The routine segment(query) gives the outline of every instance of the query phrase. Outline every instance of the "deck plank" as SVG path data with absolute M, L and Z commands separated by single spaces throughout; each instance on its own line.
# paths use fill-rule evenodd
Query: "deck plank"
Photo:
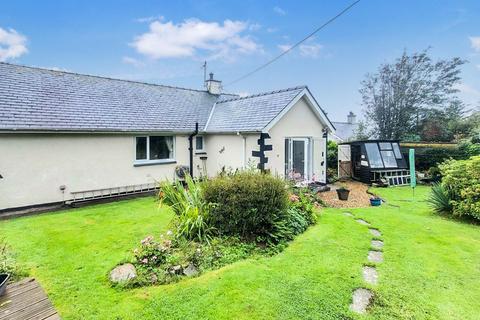
M 13 283 L 8 285 L 4 296 L 0 297 L 0 320 L 52 320 L 61 319 L 57 312 L 54 308 L 45 292 L 34 278 L 27 278 L 15 283 Z

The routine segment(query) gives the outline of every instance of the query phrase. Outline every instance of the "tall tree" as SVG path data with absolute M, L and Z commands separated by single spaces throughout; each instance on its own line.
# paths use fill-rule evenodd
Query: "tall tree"
M 361 85 L 360 91 L 366 119 L 367 119 L 372 129 L 372 135 L 382 139 L 399 139 L 407 136 L 420 135 L 422 121 L 427 115 L 429 110 L 434 109 L 443 110 L 457 99 L 455 94 L 458 90 L 454 87 L 460 80 L 460 66 L 466 62 L 458 58 L 447 60 L 432 61 L 428 54 L 428 50 L 409 55 L 405 52 L 393 63 L 387 63 L 380 66 L 376 74 L 367 74 Z

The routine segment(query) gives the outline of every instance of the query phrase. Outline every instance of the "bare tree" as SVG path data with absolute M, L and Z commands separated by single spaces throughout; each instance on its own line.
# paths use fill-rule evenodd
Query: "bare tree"
M 428 54 L 428 50 L 409 55 L 405 52 L 392 64 L 382 64 L 376 74 L 367 74 L 361 85 L 360 91 L 366 119 L 372 128 L 372 136 L 384 139 L 397 139 L 420 132 L 420 125 L 428 110 L 435 109 L 442 109 L 451 104 L 452 100 L 456 99 L 456 93 L 455 84 L 460 81 L 460 66 L 466 62 L 458 58 L 433 62 Z

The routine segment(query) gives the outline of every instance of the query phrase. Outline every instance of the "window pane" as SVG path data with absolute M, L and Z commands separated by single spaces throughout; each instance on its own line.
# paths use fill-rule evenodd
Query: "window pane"
M 196 136 L 196 149 L 199 150 L 203 150 L 203 136 Z
M 173 137 L 169 136 L 150 136 L 150 160 L 173 159 Z
M 367 153 L 368 158 L 370 167 L 373 168 L 383 168 L 383 164 L 377 143 L 366 143 L 365 146 Z
M 387 142 L 381 142 L 380 144 L 379 142 L 380 149 L 383 150 L 392 150 L 392 148 L 391 143 Z
M 145 137 L 137 137 L 136 140 L 136 160 L 146 160 L 147 158 L 147 138 Z
M 395 168 L 397 167 L 397 163 L 394 154 L 394 152 L 390 150 L 386 151 L 381 151 L 382 156 L 383 158 L 384 164 L 386 168 Z
M 395 157 L 398 159 L 402 159 L 402 156 L 398 143 L 394 143 L 392 144 L 393 146 L 393 150 L 395 154 Z

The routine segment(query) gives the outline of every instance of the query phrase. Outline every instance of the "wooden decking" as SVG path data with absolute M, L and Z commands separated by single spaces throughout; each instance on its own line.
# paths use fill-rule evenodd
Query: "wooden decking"
M 27 278 L 18 282 L 8 285 L 4 296 L 0 297 L 0 320 L 53 320 L 60 319 L 60 317 L 52 305 L 44 291 L 36 280 L 32 278 Z

